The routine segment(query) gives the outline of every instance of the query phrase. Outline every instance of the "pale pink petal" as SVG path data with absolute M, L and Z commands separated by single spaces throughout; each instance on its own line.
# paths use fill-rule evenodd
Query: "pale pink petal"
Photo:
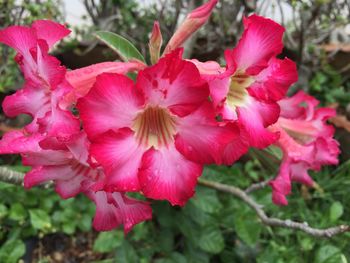
M 172 146 L 172 147 L 156 150 L 152 148 L 145 153 L 142 160 L 142 165 L 140 169 L 139 176 L 142 191 L 146 197 L 161 200 L 168 200 L 173 205 L 185 205 L 188 199 L 192 197 L 195 191 L 195 187 L 197 182 L 197 178 L 201 175 L 202 170 L 202 166 L 186 159 Z
M 70 105 L 76 102 L 77 99 L 82 97 L 86 95 L 89 91 L 95 82 L 97 76 L 103 73 L 117 73 L 125 75 L 127 73 L 133 71 L 138 71 L 144 68 L 145 66 L 144 64 L 137 61 L 130 61 L 128 62 L 104 62 L 73 70 L 66 73 L 66 78 L 71 85 L 73 86 L 74 90 L 65 97 L 64 102 L 66 105 Z
M 298 182 L 308 186 L 312 186 L 313 185 L 313 181 L 311 177 L 308 174 L 309 164 L 308 164 L 304 162 L 298 162 L 291 164 L 289 168 L 292 181 Z
M 55 191 L 59 194 L 61 198 L 66 199 L 73 197 L 82 192 L 81 187 L 82 180 L 86 179 L 82 176 L 77 176 L 73 173 L 72 172 L 72 177 L 64 181 L 61 177 L 55 181 Z
M 83 122 L 83 126 L 89 138 L 91 139 L 111 129 L 116 131 L 117 130 L 124 127 L 131 127 L 134 119 L 144 102 L 141 94 L 135 90 L 132 80 L 122 75 L 111 73 L 104 73 L 96 78 L 97 80 L 94 86 L 87 95 L 79 100 L 77 106 L 81 118 Z
M 24 178 L 24 187 L 26 188 L 30 188 L 36 185 L 53 180 L 61 179 L 64 180 L 68 179 L 72 177 L 71 171 L 68 166 L 64 165 L 59 165 L 57 166 L 40 166 L 36 167 L 26 174 Z
M 153 66 L 147 68 L 139 73 L 137 80 L 136 88 L 144 93 L 147 104 L 156 105 L 169 108 L 172 113 L 182 117 L 196 110 L 209 96 L 209 91 L 207 83 L 201 78 L 196 66 L 192 63 L 181 59 L 181 50 L 178 49 L 159 60 L 159 62 Z

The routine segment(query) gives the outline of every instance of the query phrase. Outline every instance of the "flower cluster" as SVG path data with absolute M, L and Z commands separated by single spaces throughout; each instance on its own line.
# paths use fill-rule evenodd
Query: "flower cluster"
M 255 15 L 245 18 L 243 34 L 236 47 L 225 52 L 226 68 L 213 61 L 204 62 L 183 59 L 181 46 L 187 38 L 207 21 L 218 0 L 212 0 L 191 13 L 170 40 L 159 59 L 162 40 L 159 25 L 156 21 L 149 43 L 151 60 L 154 65 L 149 66 L 137 60 L 122 62 L 104 62 L 68 72 L 49 52 L 55 43 L 70 33 L 64 26 L 51 21 L 40 20 L 33 23 L 31 27 L 12 26 L 0 31 L 0 41 L 18 51 L 15 59 L 24 75 L 25 81 L 24 87 L 3 101 L 3 110 L 7 116 L 14 117 L 20 114 L 29 114 L 33 120 L 21 130 L 7 132 L 0 142 L 0 154 L 21 154 L 24 165 L 33 167 L 24 177 L 24 186 L 28 188 L 49 181 L 54 181 L 56 192 L 63 198 L 70 198 L 83 193 L 97 205 L 93 225 L 97 230 L 104 231 L 123 225 L 126 233 L 138 222 L 150 219 L 153 214 L 149 202 L 129 198 L 126 193 L 137 192 L 150 199 L 169 201 L 173 205 L 183 206 L 195 193 L 195 186 L 205 164 L 231 165 L 252 147 L 262 149 L 274 144 L 282 149 L 284 155 L 279 175 L 271 183 L 273 190 L 273 201 L 278 204 L 286 204 L 285 195 L 289 194 L 292 180 L 311 185 L 313 180 L 306 174 L 308 169 L 317 170 L 324 164 L 336 164 L 339 151 L 337 142 L 332 139 L 333 129 L 324 122 L 335 113 L 328 109 L 316 109 L 317 101 L 302 92 L 290 98 L 285 97 L 288 89 L 297 79 L 297 70 L 293 61 L 275 57 L 282 52 L 283 27 L 268 19 Z M 126 76 L 129 71 L 137 74 L 136 81 Z

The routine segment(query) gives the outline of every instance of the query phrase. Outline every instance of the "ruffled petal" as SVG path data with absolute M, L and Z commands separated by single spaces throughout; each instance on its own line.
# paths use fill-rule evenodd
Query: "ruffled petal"
M 27 114 L 33 117 L 35 117 L 40 110 L 44 107 L 48 107 L 50 102 L 48 97 L 40 90 L 27 86 L 22 89 L 18 90 L 17 92 L 10 96 L 6 96 L 3 102 L 3 109 L 5 114 L 10 117 L 15 117 L 20 114 Z
M 91 191 L 86 193 L 88 197 L 94 201 L 96 205 L 96 211 L 93 223 L 95 230 L 100 231 L 108 231 L 113 229 L 117 227 L 122 224 L 124 225 L 124 232 L 127 233 L 131 230 L 134 225 L 143 221 L 151 219 L 152 215 L 152 210 L 148 203 L 132 199 L 125 196 L 124 194 L 116 192 L 112 194 L 108 194 L 104 191 L 94 192 Z
M 113 203 L 118 209 L 118 213 L 120 217 L 120 220 L 124 226 L 124 231 L 126 235 L 131 229 L 132 229 L 134 225 L 146 220 L 150 220 L 152 217 L 152 210 L 148 202 L 141 201 L 127 197 L 126 195 L 118 192 L 113 193 L 109 194 L 109 202 Z
M 141 71 L 138 75 L 136 88 L 144 93 L 146 101 L 149 104 L 167 108 L 174 114 L 182 117 L 188 115 L 199 107 L 208 98 L 209 94 L 208 84 L 201 78 L 196 66 L 192 63 L 181 59 L 181 55 L 182 51 L 178 49 L 161 59 L 160 59 L 158 63 Z
M 272 58 L 269 62 L 268 67 L 259 73 L 256 78 L 254 83 L 249 87 L 249 93 L 256 98 L 267 101 L 276 101 L 284 98 L 290 86 L 297 81 L 298 77 L 297 69 L 295 63 L 287 58 L 283 60 Z
M 117 130 L 124 127 L 131 127 L 133 121 L 144 102 L 141 94 L 140 94 L 134 89 L 132 80 L 122 75 L 111 73 L 103 73 L 97 77 L 96 83 L 86 96 L 79 100 L 77 106 L 81 118 L 83 122 L 83 126 L 89 138 L 92 139 L 100 134 L 105 132 L 111 129 L 116 131 Z
M 142 165 L 139 172 L 139 178 L 142 190 L 145 196 L 151 198 L 161 200 L 168 200 L 173 205 L 185 205 L 188 199 L 193 196 L 198 177 L 201 175 L 202 169 L 202 165 L 197 164 L 186 159 L 173 147 L 156 150 L 152 148 L 145 153 L 142 160 Z
M 38 134 L 28 135 L 26 134 L 22 131 L 10 131 L 5 134 L 0 141 L 0 154 L 14 154 L 32 152 L 40 151 L 39 142 L 43 139 L 43 135 Z

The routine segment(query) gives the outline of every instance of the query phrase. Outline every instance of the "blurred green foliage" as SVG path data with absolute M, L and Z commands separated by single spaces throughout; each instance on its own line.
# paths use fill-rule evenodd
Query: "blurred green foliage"
M 345 81 L 341 74 L 336 70 L 332 66 L 325 62 L 318 71 L 314 74 L 309 83 L 309 90 L 310 94 L 316 97 L 324 105 L 328 105 L 331 103 L 337 103 L 342 106 L 346 107 L 350 100 L 350 81 Z
M 153 202 L 153 220 L 139 224 L 126 237 L 121 229 L 108 232 L 101 232 L 94 241 L 93 250 L 97 253 L 104 254 L 107 259 L 99 262 L 186 263 L 222 262 L 293 263 L 307 262 L 324 263 L 346 263 L 350 257 L 350 234 L 345 234 L 329 239 L 318 239 L 301 232 L 280 228 L 273 228 L 262 225 L 255 213 L 248 206 L 232 196 L 198 185 L 196 195 L 183 208 L 170 206 L 167 202 Z M 0 255 L 1 262 L 7 263 L 16 262 L 24 253 L 24 242 L 34 236 L 42 237 L 50 233 L 61 232 L 73 236 L 80 232 L 91 231 L 91 222 L 95 206 L 86 198 L 79 196 L 74 199 L 62 200 L 50 189 L 41 189 L 37 188 L 27 191 L 20 187 L 0 183 L 0 197 L 2 201 L 0 208 L 0 238 L 1 242 Z M 319 185 L 316 189 L 307 189 L 297 184 L 293 185 L 293 193 L 289 198 L 289 206 L 278 207 L 271 203 L 271 189 L 267 187 L 253 194 L 257 201 L 263 205 L 268 214 L 278 218 L 309 222 L 312 227 L 323 228 L 350 222 L 349 210 L 350 200 L 348 193 L 350 185 L 350 162 L 346 162 L 336 169 L 328 168 L 319 173 L 313 175 Z M 231 167 L 220 167 L 212 166 L 205 169 L 203 178 L 244 188 L 257 181 L 269 178 L 271 175 L 258 160 L 254 159 L 243 164 L 236 164 Z

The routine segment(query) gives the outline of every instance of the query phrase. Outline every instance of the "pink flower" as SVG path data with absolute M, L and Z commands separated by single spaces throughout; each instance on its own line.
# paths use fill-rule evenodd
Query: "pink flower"
M 89 164 L 88 149 L 90 145 L 84 132 L 80 132 L 63 141 L 47 138 L 43 140 L 37 140 L 36 145 L 33 144 L 29 152 L 22 154 L 23 160 L 23 164 L 32 166 L 32 170 L 25 175 L 24 184 L 25 188 L 30 188 L 34 186 L 45 182 L 54 181 L 56 191 L 63 199 L 74 197 L 79 193 L 83 193 L 89 197 L 96 205 L 96 211 L 93 223 L 94 228 L 99 231 L 109 231 L 123 224 L 125 233 L 129 232 L 134 225 L 145 220 L 151 219 L 152 215 L 152 210 L 148 203 L 129 198 L 124 193 L 116 192 L 93 191 L 92 186 L 104 177 L 103 170 L 99 167 L 92 168 Z
M 273 190 L 273 202 L 280 205 L 285 205 L 288 203 L 286 197 L 291 191 L 291 182 L 295 181 L 309 186 L 313 186 L 313 181 L 308 174 L 308 170 L 320 170 L 322 165 L 339 163 L 337 157 L 339 153 L 338 142 L 333 139 L 334 129 L 332 126 L 326 124 L 327 119 L 335 115 L 335 110 L 328 108 L 316 108 L 319 102 L 314 98 L 306 94 L 300 90 L 296 95 L 282 100 L 278 103 L 281 107 L 281 115 L 277 123 L 269 128 L 273 131 L 279 131 L 280 137 L 275 146 L 280 147 L 283 153 L 283 160 L 277 177 L 269 183 Z
M 168 200 L 174 205 L 183 205 L 193 195 L 196 182 L 202 171 L 203 164 L 221 162 L 221 152 L 224 144 L 237 134 L 224 127 L 217 127 L 214 110 L 208 100 L 209 91 L 207 83 L 201 79 L 198 71 L 192 63 L 182 60 L 180 49 L 160 59 L 158 63 L 139 72 L 136 84 L 127 77 L 117 74 L 103 74 L 97 77 L 96 83 L 86 96 L 78 101 L 78 107 L 85 131 L 92 143 L 90 153 L 104 169 L 106 176 L 104 182 L 95 185 L 95 190 L 105 189 L 107 191 L 142 191 L 147 197 Z
M 29 136 L 34 133 L 38 132 L 43 134 L 63 136 L 79 131 L 79 121 L 67 110 L 59 106 L 59 102 L 62 97 L 69 92 L 72 88 L 65 79 L 66 70 L 55 57 L 49 55 L 48 50 L 59 40 L 71 32 L 63 26 L 52 21 L 38 20 L 33 23 L 32 27 L 18 26 L 11 26 L 0 31 L 0 41 L 12 47 L 18 52 L 15 59 L 20 66 L 25 78 L 25 83 L 23 88 L 12 95 L 6 97 L 3 103 L 3 109 L 6 115 L 10 117 L 14 117 L 20 114 L 28 114 L 34 119 L 30 124 L 25 127 L 25 133 Z
M 248 146 L 260 148 L 264 148 L 271 144 L 278 138 L 278 134 L 268 130 L 267 127 L 277 121 L 279 114 L 279 107 L 276 101 L 283 98 L 289 86 L 297 80 L 297 71 L 294 63 L 288 59 L 280 60 L 275 57 L 283 50 L 282 37 L 284 30 L 281 26 L 271 20 L 256 15 L 252 15 L 244 20 L 244 32 L 236 47 L 232 50 L 226 50 L 225 55 L 227 64 L 226 70 L 222 68 L 215 62 L 210 62 L 202 63 L 196 60 L 192 61 L 198 68 L 203 76 L 209 83 L 210 91 L 210 95 L 216 108 L 224 121 L 238 121 L 241 131 L 242 140 L 238 140 L 232 141 L 233 145 L 228 145 L 224 155 L 225 163 L 230 164 L 247 151 Z

